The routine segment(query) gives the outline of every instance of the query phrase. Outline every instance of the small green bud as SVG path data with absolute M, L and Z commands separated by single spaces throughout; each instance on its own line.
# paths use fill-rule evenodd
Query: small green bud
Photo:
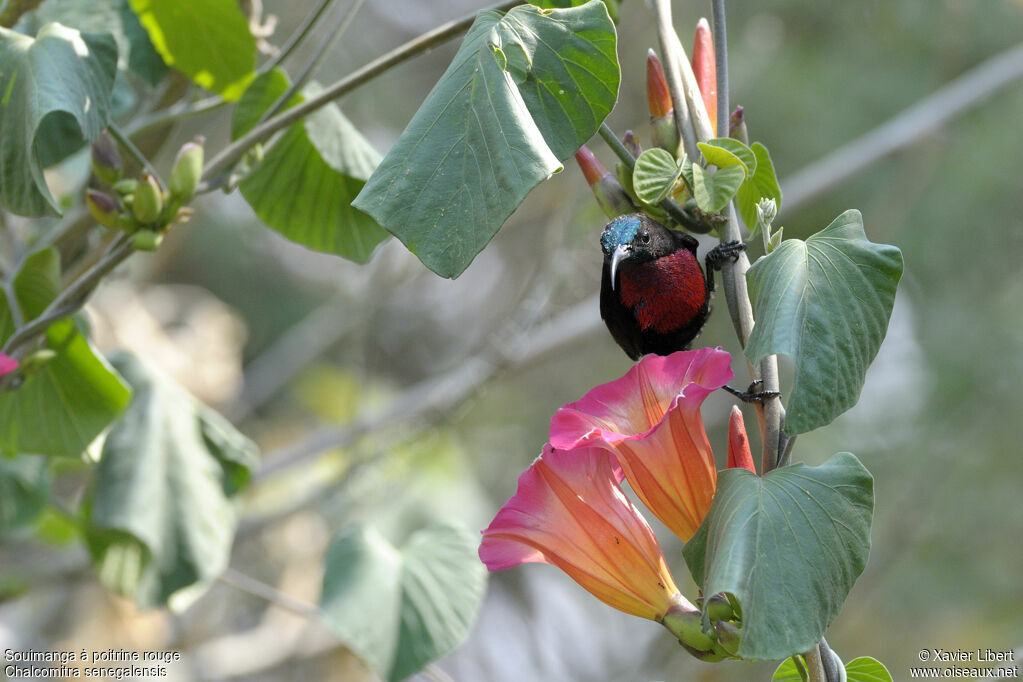
M 164 236 L 151 230 L 142 229 L 137 232 L 133 235 L 133 245 L 135 249 L 142 251 L 155 251 L 159 246 Z
M 107 131 L 103 130 L 91 146 L 92 165 L 94 173 L 99 179 L 108 184 L 113 184 L 119 180 L 123 172 L 123 164 L 117 146 Z
M 727 621 L 719 620 L 714 623 L 714 628 L 716 632 L 718 644 L 727 652 L 736 657 L 741 641 L 741 631 L 733 624 Z
M 169 189 L 172 196 L 183 201 L 187 201 L 193 196 L 201 178 L 204 159 L 204 151 L 200 140 L 186 143 L 179 151 L 172 170 L 169 181 Z
M 96 221 L 102 225 L 112 228 L 118 228 L 118 218 L 117 214 L 119 209 L 117 201 L 111 197 L 101 192 L 88 188 L 86 192 L 85 200 L 88 208 L 91 214 Z
M 31 375 L 39 371 L 57 357 L 57 353 L 53 350 L 48 348 L 40 348 L 23 358 L 20 363 L 20 368 L 23 374 L 27 376 Z
M 771 235 L 768 241 L 768 253 L 772 252 L 782 243 L 783 237 L 783 227 L 778 227 L 780 228 Z
M 163 208 L 163 197 L 161 189 L 154 176 L 147 173 L 136 189 L 132 203 L 132 210 L 135 218 L 142 224 L 151 224 L 158 220 Z
M 742 106 L 737 106 L 730 115 L 729 122 L 729 137 L 739 140 L 745 144 L 749 144 L 748 132 L 744 117 L 744 111 Z
M 708 616 L 712 621 L 723 620 L 730 620 L 734 615 L 732 607 L 728 600 L 722 595 L 715 595 L 705 601 L 704 610 Z
M 129 178 L 124 178 L 113 184 L 114 191 L 123 196 L 133 194 L 137 188 L 138 184 L 137 180 Z

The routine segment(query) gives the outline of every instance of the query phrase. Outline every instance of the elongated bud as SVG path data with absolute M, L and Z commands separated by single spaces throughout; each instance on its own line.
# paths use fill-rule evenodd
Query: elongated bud
M 736 139 L 748 145 L 748 133 L 744 117 L 744 110 L 741 105 L 736 107 L 730 115 L 729 124 L 729 137 Z
M 627 130 L 624 135 L 622 140 L 623 144 L 629 151 L 634 158 L 638 158 L 642 153 L 643 150 L 641 145 L 632 130 Z
M 163 198 L 161 189 L 157 181 L 152 175 L 147 173 L 139 183 L 135 191 L 132 205 L 133 215 L 140 223 L 147 224 L 156 222 L 159 218 L 163 208 Z
M 196 141 L 185 143 L 179 151 L 169 179 L 169 187 L 171 195 L 183 202 L 187 201 L 193 196 L 202 176 L 202 169 L 204 161 L 204 152 L 201 138 Z
M 673 104 L 661 63 L 652 49 L 647 52 L 647 90 L 648 106 L 650 114 L 651 136 L 654 146 L 664 149 L 677 157 L 679 150 L 679 137 L 676 125 Z
M 102 225 L 115 229 L 119 227 L 119 222 L 118 213 L 119 207 L 117 201 L 111 197 L 101 192 L 88 188 L 86 192 L 85 200 L 88 208 L 91 214 L 96 221 Z
M 162 241 L 163 235 L 150 230 L 143 229 L 136 232 L 133 236 L 133 245 L 135 249 L 142 251 L 155 251 Z
M 113 184 L 119 180 L 123 172 L 123 163 L 116 144 L 107 131 L 103 130 L 91 146 L 91 154 L 93 171 L 98 178 L 108 184 Z
M 584 145 L 574 155 L 603 212 L 610 218 L 634 212 L 635 208 L 622 186 L 616 178 L 608 172 L 592 152 Z
M 729 422 L 729 430 L 727 464 L 727 468 L 744 468 L 756 474 L 756 469 L 754 464 L 742 413 L 738 406 L 733 405 Z
M 694 39 L 691 64 L 713 131 L 717 135 L 717 109 L 716 68 L 712 34 L 707 18 L 701 18 L 697 24 Z

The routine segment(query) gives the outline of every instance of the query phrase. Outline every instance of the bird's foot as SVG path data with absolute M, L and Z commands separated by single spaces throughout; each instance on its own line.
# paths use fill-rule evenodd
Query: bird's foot
M 713 273 L 716 270 L 720 270 L 724 263 L 730 261 L 734 263 L 738 258 L 740 253 L 746 250 L 746 243 L 734 240 L 728 242 L 722 243 L 716 246 L 705 255 L 705 266 L 708 289 L 712 293 L 715 289 L 715 285 Z
M 719 244 L 709 251 L 705 257 L 705 263 L 708 269 L 720 270 L 722 265 L 728 261 L 735 262 L 739 256 L 740 253 L 746 250 L 746 243 L 734 240 Z
M 781 393 L 775 390 L 763 391 L 756 391 L 755 388 L 759 385 L 763 383 L 761 378 L 753 381 L 745 391 L 741 391 L 725 384 L 722 388 L 744 402 L 757 403 L 763 404 L 767 399 L 780 397 Z

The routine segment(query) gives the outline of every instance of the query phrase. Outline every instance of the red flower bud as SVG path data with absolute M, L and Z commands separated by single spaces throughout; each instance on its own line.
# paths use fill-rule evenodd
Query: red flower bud
M 742 105 L 736 107 L 730 115 L 729 124 L 729 137 L 736 139 L 748 145 L 748 134 L 746 124 L 744 118 L 744 111 Z
M 592 152 L 584 145 L 577 152 L 575 157 L 602 210 L 607 217 L 611 218 L 635 211 L 636 208 L 618 180 L 610 173 L 604 167 Z
M 733 405 L 729 422 L 729 432 L 727 462 L 727 468 L 744 468 L 756 474 L 756 469 L 754 464 L 742 413 L 738 407 Z
M 647 58 L 646 82 L 649 114 L 655 118 L 663 117 L 673 111 L 673 104 L 662 66 L 655 52 L 650 48 Z
M 701 95 L 713 130 L 717 135 L 717 102 L 715 57 L 711 30 L 707 18 L 701 18 L 697 23 L 692 52 L 692 66 Z

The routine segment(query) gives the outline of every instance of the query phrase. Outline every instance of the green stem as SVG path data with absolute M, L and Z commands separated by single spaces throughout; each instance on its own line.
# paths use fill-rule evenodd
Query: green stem
M 687 155 L 695 162 L 700 156 L 694 126 L 692 120 L 692 112 L 685 97 L 680 69 L 680 56 L 677 49 L 678 39 L 672 24 L 670 0 L 654 0 L 652 4 L 662 53 L 664 58 L 663 65 L 673 106 L 676 126 Z
M 675 201 L 666 197 L 659 205 L 679 224 L 695 232 L 702 233 L 707 231 L 706 227 Z M 599 134 L 631 173 L 635 165 L 635 159 L 630 152 L 606 123 L 602 123 L 599 129 Z
M 225 148 L 206 165 L 199 191 L 210 191 L 218 187 L 226 180 L 225 172 L 241 159 L 249 149 L 314 111 L 401 63 L 464 32 L 475 20 L 477 13 L 473 13 L 462 18 L 454 20 L 423 34 L 373 61 L 331 85 L 320 94 L 285 111 L 256 126 L 246 134 Z M 503 11 L 520 4 L 520 0 L 504 1 L 489 9 Z
M 332 0 L 321 0 L 320 4 L 307 17 L 299 28 L 295 31 L 286 44 L 277 55 L 266 62 L 259 70 L 259 75 L 265 74 L 280 65 L 294 50 L 306 36 L 329 6 Z
M 44 332 L 54 322 L 80 309 L 101 279 L 134 252 L 131 236 L 123 235 L 111 248 L 103 258 L 88 270 L 55 298 L 40 315 L 17 330 L 7 341 L 3 348 L 3 353 L 13 357 L 18 349 Z
M 745 349 L 754 325 L 754 318 L 745 275 L 750 266 L 748 257 L 743 251 L 734 262 L 724 262 L 722 269 L 723 289 L 735 330 L 741 345 Z M 761 473 L 765 474 L 777 467 L 785 438 L 782 428 L 784 421 L 784 410 L 779 399 L 775 396 L 755 405 L 763 445 Z M 727 74 L 721 75 L 721 71 L 727 69 L 727 36 L 724 0 L 713 0 L 713 6 L 715 59 L 717 70 L 719 123 L 724 115 L 725 127 L 718 130 L 727 130 L 728 118 L 728 93 L 719 86 L 728 83 Z M 757 367 L 749 366 L 751 380 L 762 380 L 761 391 L 778 391 L 779 382 L 776 356 L 772 355 L 762 359 Z M 733 204 L 729 204 L 728 221 L 719 230 L 721 243 L 743 240 Z
M 809 680 L 809 682 L 828 682 L 827 676 L 824 669 L 819 646 L 814 646 L 811 650 L 804 654 Z
M 291 85 L 258 119 L 257 124 L 267 120 L 279 111 L 291 100 L 292 96 L 300 90 L 319 66 L 330 47 L 345 32 L 361 6 L 365 0 L 353 0 L 346 13 L 341 17 L 337 23 L 326 31 L 327 37 L 317 49 L 315 53 Z
M 112 123 L 108 125 L 108 130 L 118 143 L 127 150 L 145 172 L 153 176 L 162 188 L 166 191 L 166 186 L 149 161 L 145 156 L 131 140 L 129 136 L 115 124 Z
M 22 15 L 34 9 L 40 4 L 42 0 L 7 0 L 6 4 L 0 12 L 0 27 L 10 28 L 15 25 Z
M 230 104 L 219 96 L 212 96 L 192 103 L 180 103 L 173 106 L 134 120 L 124 132 L 127 137 L 132 137 L 146 131 L 210 112 Z

